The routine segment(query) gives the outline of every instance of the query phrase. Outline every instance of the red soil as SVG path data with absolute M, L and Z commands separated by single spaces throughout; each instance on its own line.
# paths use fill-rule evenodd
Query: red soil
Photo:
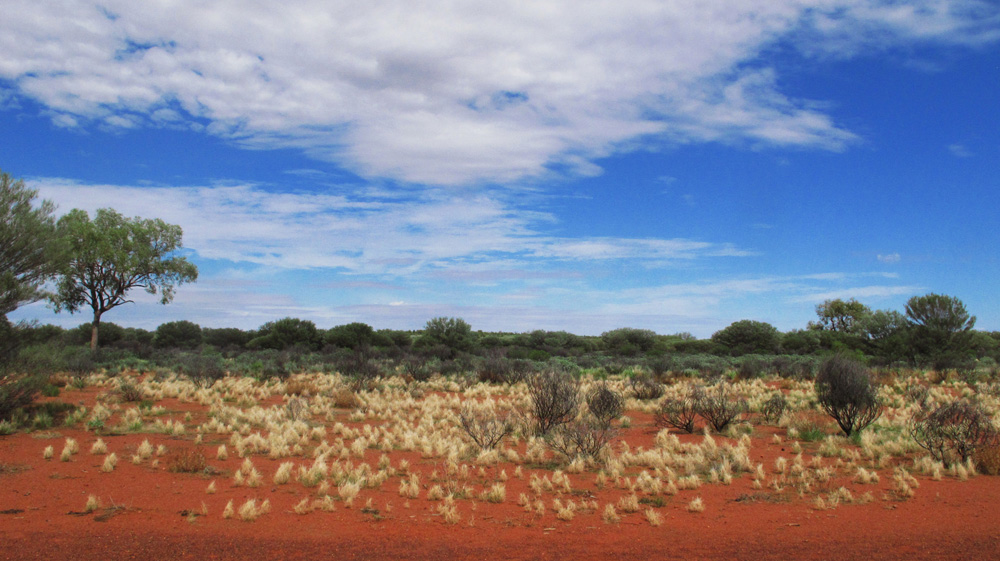
M 605 524 L 599 511 L 624 493 L 613 485 L 597 490 L 593 472 L 570 475 L 576 493 L 561 500 L 595 499 L 601 507 L 596 511 L 580 511 L 572 521 L 558 520 L 550 508 L 541 518 L 517 505 L 519 493 L 530 493 L 527 482 L 531 473 L 552 475 L 550 471 L 526 469 L 522 479 L 514 478 L 512 465 L 500 465 L 508 474 L 506 501 L 499 505 L 466 499 L 457 501 L 463 519 L 456 525 L 446 524 L 434 510 L 439 503 L 425 499 L 431 471 L 442 468 L 440 460 L 424 460 L 419 454 L 390 452 L 394 467 L 405 457 L 424 486 L 420 498 L 407 501 L 397 493 L 399 477 L 393 477 L 377 490 L 363 490 L 351 509 L 338 500 L 336 511 L 296 515 L 291 508 L 311 491 L 294 481 L 274 486 L 270 480 L 282 460 L 308 464 L 301 457 L 276 460 L 255 456 L 253 462 L 264 475 L 265 484 L 255 489 L 232 486 L 232 476 L 243 460 L 232 454 L 227 461 L 215 460 L 215 448 L 225 440 L 209 438 L 198 447 L 223 474 L 213 477 L 168 472 L 171 458 L 194 446 L 192 434 L 181 438 L 146 433 L 103 437 L 110 452 L 116 452 L 120 461 L 113 473 L 101 472 L 102 456 L 88 453 L 96 434 L 60 426 L 51 430 L 49 439 L 38 433 L 0 436 L 0 558 L 5 559 L 392 559 L 850 559 L 1000 559 L 1000 479 L 981 475 L 964 482 L 949 478 L 939 481 L 917 475 L 920 485 L 914 498 L 899 501 L 888 496 L 892 471 L 883 471 L 881 484 L 851 487 L 856 494 L 870 490 L 876 499 L 869 503 L 816 511 L 809 496 L 803 500 L 789 493 L 778 501 L 769 492 L 753 490 L 745 473 L 730 485 L 710 484 L 663 498 L 661 526 L 652 527 L 641 513 L 621 513 L 621 523 Z M 237 506 L 250 497 L 270 500 L 271 511 L 251 523 L 221 517 L 229 500 Z M 760 427 L 753 440 L 752 459 L 770 468 L 777 455 L 793 456 L 771 441 L 767 427 Z M 624 438 L 633 448 L 651 445 L 654 432 L 646 416 L 631 413 L 634 422 Z M 143 439 L 170 449 L 154 468 L 149 460 L 134 466 L 128 459 Z M 166 400 L 161 402 L 177 420 L 187 411 L 196 412 L 194 422 L 201 422 L 204 413 L 195 405 Z M 81 449 L 68 463 L 58 460 L 66 436 L 77 439 Z M 93 402 L 93 392 L 65 391 L 60 400 Z M 81 513 L 89 495 L 98 496 L 103 508 L 88 514 Z M 496 470 L 488 468 L 488 482 L 473 474 L 469 481 L 478 491 L 492 482 Z M 703 513 L 688 513 L 685 506 L 698 495 L 706 505 Z M 382 452 L 370 449 L 363 460 L 374 466 Z M 42 459 L 43 449 L 51 444 L 56 452 L 51 460 Z M 204 491 L 213 478 L 219 490 L 215 495 Z M 369 497 L 376 512 L 362 508 Z M 191 512 L 200 513 L 205 504 L 207 516 L 187 516 Z M 833 487 L 850 483 L 844 476 Z M 545 495 L 546 507 L 556 495 Z

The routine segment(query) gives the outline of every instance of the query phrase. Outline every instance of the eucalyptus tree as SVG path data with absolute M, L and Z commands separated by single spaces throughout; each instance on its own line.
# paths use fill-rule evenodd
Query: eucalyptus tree
M 0 316 L 5 316 L 22 305 L 43 298 L 41 286 L 58 271 L 59 261 L 58 243 L 55 233 L 54 204 L 49 200 L 36 201 L 37 190 L 27 188 L 22 180 L 14 178 L 0 171 Z
M 56 311 L 68 310 L 72 314 L 88 305 L 93 313 L 91 336 L 91 349 L 97 349 L 99 325 L 103 314 L 123 304 L 132 303 L 129 294 L 134 288 L 141 288 L 151 294 L 158 294 L 160 303 L 167 304 L 173 300 L 176 286 L 197 280 L 197 267 L 176 253 L 182 246 L 182 229 L 158 219 L 127 218 L 112 209 L 98 209 L 92 221 L 86 211 L 75 209 L 58 220 L 57 229 L 68 251 L 68 261 L 59 278 L 56 292 L 50 298 Z

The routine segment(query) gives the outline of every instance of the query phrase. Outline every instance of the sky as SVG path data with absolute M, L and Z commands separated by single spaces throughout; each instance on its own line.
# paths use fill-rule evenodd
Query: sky
M 562 330 L 589 335 L 624 326 L 705 337 L 739 319 L 766 321 L 783 331 L 804 328 L 826 298 L 855 298 L 875 309 L 903 309 L 907 298 L 932 292 L 957 296 L 977 318 L 979 329 L 1000 330 L 1000 189 L 1000 5 L 993 0 L 863 0 L 383 1 L 114 0 L 5 0 L 0 43 L 0 167 L 58 205 L 58 213 L 111 207 L 126 215 L 163 219 L 184 228 L 184 255 L 199 267 L 199 281 L 179 287 L 174 302 L 162 307 L 149 295 L 107 313 L 103 320 L 148 329 L 183 318 L 207 327 L 254 328 L 283 316 L 312 320 L 322 329 L 359 320 L 376 328 L 419 329 L 433 316 L 461 317 L 480 331 Z M 89 321 L 88 314 L 55 314 L 42 301 L 22 307 L 9 317 L 72 326 Z

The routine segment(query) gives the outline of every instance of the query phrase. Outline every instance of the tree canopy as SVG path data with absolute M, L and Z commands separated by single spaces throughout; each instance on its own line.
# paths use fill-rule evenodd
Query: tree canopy
M 172 302 L 177 285 L 197 280 L 198 268 L 183 257 L 173 254 L 182 247 L 182 229 L 158 219 L 126 218 L 112 209 L 99 209 L 92 221 L 86 211 L 75 209 L 57 221 L 58 231 L 68 251 L 68 264 L 61 273 L 56 292 L 51 299 L 56 311 L 66 310 L 72 313 L 87 305 L 93 310 L 91 347 L 96 349 L 101 316 L 106 312 L 125 303 L 132 303 L 127 294 L 134 288 L 141 288 L 151 294 L 159 294 L 161 304 Z
M 0 316 L 5 316 L 22 305 L 40 299 L 43 295 L 40 289 L 43 283 L 54 275 L 59 266 L 58 243 L 55 233 L 54 204 L 48 200 L 36 201 L 37 190 L 27 188 L 21 179 L 16 180 L 6 173 L 0 172 Z

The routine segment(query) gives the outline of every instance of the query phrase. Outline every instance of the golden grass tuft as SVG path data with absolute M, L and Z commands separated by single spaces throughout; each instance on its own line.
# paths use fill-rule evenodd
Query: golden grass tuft
M 695 513 L 699 513 L 704 511 L 705 507 L 701 497 L 695 497 L 687 506 L 687 511 Z
M 107 454 L 107 447 L 105 442 L 99 437 L 93 444 L 90 449 L 90 453 L 93 455 L 100 455 Z

